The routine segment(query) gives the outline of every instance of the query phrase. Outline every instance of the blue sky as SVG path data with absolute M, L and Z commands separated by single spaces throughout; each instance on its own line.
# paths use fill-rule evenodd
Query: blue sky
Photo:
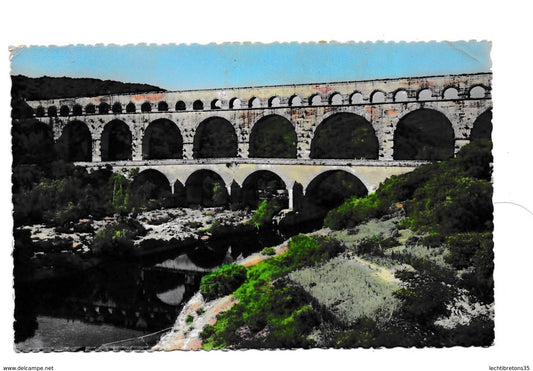
M 152 84 L 168 90 L 195 89 L 207 88 L 356 80 L 410 76 L 483 72 L 490 71 L 490 43 L 486 42 L 462 42 L 360 43 L 320 43 L 244 44 L 172 45 L 83 46 L 49 47 L 24 47 L 13 52 L 11 66 L 13 75 L 23 74 L 31 77 L 52 76 L 86 77 Z

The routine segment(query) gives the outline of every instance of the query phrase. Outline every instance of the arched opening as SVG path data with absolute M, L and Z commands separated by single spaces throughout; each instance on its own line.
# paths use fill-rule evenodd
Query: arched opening
M 446 89 L 443 94 L 443 99 L 457 99 L 459 98 L 457 89 L 453 87 L 450 87 Z
M 251 174 L 244 180 L 242 188 L 242 203 L 247 206 L 255 209 L 262 200 L 273 200 L 283 209 L 288 208 L 288 200 L 287 187 L 283 180 L 276 174 L 270 171 L 264 170 L 260 170 Z
M 186 105 L 184 101 L 178 101 L 175 106 L 175 110 L 177 111 L 181 111 L 186 110 Z
M 259 108 L 261 107 L 261 103 L 258 97 L 253 97 L 249 100 L 248 105 L 248 107 L 251 108 Z
M 399 90 L 395 93 L 394 97 L 394 101 L 397 102 L 404 102 L 408 101 L 408 95 L 407 91 L 403 90 Z
M 141 106 L 141 112 L 151 112 L 152 108 L 150 102 L 144 102 Z
M 110 109 L 109 103 L 103 102 L 99 104 L 99 114 L 108 114 Z
M 163 112 L 169 111 L 168 110 L 168 104 L 164 101 L 160 101 L 158 104 L 158 111 Z
M 68 106 L 64 105 L 62 107 L 61 105 L 60 112 L 60 116 L 69 116 L 70 110 Z
M 444 114 L 434 110 L 428 109 L 419 109 L 408 114 L 399 121 L 394 134 L 394 154 L 393 156 L 395 160 L 443 160 L 454 156 L 454 132 L 451 124 Z
M 36 117 L 44 117 L 45 115 L 45 111 L 43 107 L 42 106 L 38 106 L 36 109 Z
M 348 198 L 353 196 L 362 197 L 368 195 L 368 190 L 362 182 L 357 177 L 352 174 L 342 170 L 331 170 L 320 174 L 313 179 L 306 188 L 304 200 L 304 208 L 315 213 L 324 213 L 342 204 Z
M 432 90 L 427 88 L 422 90 L 418 93 L 418 100 L 421 101 L 427 101 L 432 99 Z
M 94 104 L 90 103 L 91 104 L 86 105 L 85 110 L 86 114 L 95 114 L 96 110 L 96 108 Z
M 338 93 L 335 93 L 330 96 L 329 104 L 330 103 L 332 105 L 342 105 L 343 102 L 342 95 Z
M 478 85 L 472 88 L 469 93 L 469 97 L 472 99 L 478 99 L 485 98 L 486 91 L 484 87 Z
M 317 106 L 321 105 L 322 101 L 322 99 L 320 95 L 318 94 L 313 94 L 309 99 L 308 104 L 311 106 Z
M 149 124 L 144 134 L 142 143 L 143 159 L 147 160 L 158 159 L 179 159 L 183 158 L 183 141 L 181 133 L 178 127 L 171 121 L 167 119 L 158 119 Z
M 359 104 L 363 103 L 363 95 L 359 92 L 354 92 L 350 97 L 350 103 L 353 104 Z
M 76 116 L 81 116 L 82 114 L 82 106 L 78 104 L 75 104 L 73 107 L 73 115 Z
M 492 126 L 492 109 L 489 109 L 480 115 L 475 121 L 472 129 L 470 135 L 470 141 L 487 140 L 491 140 Z
M 371 102 L 374 103 L 384 103 L 385 101 L 385 93 L 381 91 L 376 91 L 372 93 L 371 98 Z
M 131 186 L 131 192 L 130 201 L 133 207 L 146 207 L 151 209 L 165 205 L 168 198 L 171 197 L 171 191 L 170 184 L 165 175 L 158 171 L 153 169 L 149 169 L 141 172 L 136 176 Z
M 211 109 L 220 109 L 222 108 L 222 104 L 220 100 L 218 99 L 214 99 L 211 103 Z
M 201 100 L 197 100 L 193 102 L 193 110 L 203 110 L 204 106 L 202 101 Z
M 240 109 L 241 107 L 241 100 L 237 98 L 232 98 L 229 105 L 231 109 Z
M 279 107 L 281 102 L 280 98 L 277 96 L 273 96 L 275 97 L 271 97 L 268 102 L 268 106 L 273 108 L 275 107 Z
M 194 137 L 193 152 L 193 158 L 229 158 L 237 156 L 238 146 L 237 137 L 233 125 L 228 121 L 219 117 L 212 117 L 201 122 L 197 129 Z
M 296 106 L 301 106 L 302 104 L 302 99 L 297 95 L 293 95 L 289 100 L 289 106 L 293 107 Z
M 324 120 L 316 129 L 311 145 L 310 157 L 314 159 L 377 159 L 379 149 L 378 140 L 371 124 L 364 118 L 358 115 L 350 113 L 339 113 L 331 116 Z
M 12 143 L 13 165 L 21 164 L 46 163 L 52 161 L 55 156 L 53 135 L 50 127 L 43 123 L 33 120 L 20 122 L 12 125 Z
M 56 149 L 58 157 L 66 161 L 73 162 L 81 161 L 88 162 L 92 161 L 92 138 L 89 129 L 86 124 L 80 121 L 74 121 L 68 123 L 63 129 L 61 137 L 58 140 L 56 144 Z
M 253 126 L 250 136 L 249 145 L 249 157 L 254 158 L 296 158 L 297 152 L 297 137 L 296 132 L 292 124 L 284 117 L 277 115 L 270 115 L 262 118 Z
M 136 111 L 136 107 L 134 103 L 131 102 L 126 105 L 126 113 L 135 113 Z
M 113 120 L 106 124 L 102 133 L 101 144 L 101 149 L 102 161 L 111 161 L 132 160 L 132 135 L 127 124 L 119 120 Z
M 50 117 L 57 117 L 57 108 L 55 106 L 52 106 L 48 107 L 47 111 L 47 115 Z
M 112 106 L 112 111 L 114 114 L 118 114 L 122 113 L 122 106 L 120 102 L 115 102 Z
M 198 170 L 189 176 L 185 184 L 186 196 L 186 201 L 188 205 L 199 205 L 209 207 L 216 207 L 224 205 L 227 203 L 228 197 L 227 189 L 223 180 L 218 174 L 210 170 Z

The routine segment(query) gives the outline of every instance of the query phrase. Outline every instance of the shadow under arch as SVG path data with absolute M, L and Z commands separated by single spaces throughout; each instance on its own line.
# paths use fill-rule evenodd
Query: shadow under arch
M 24 120 L 13 125 L 11 130 L 12 138 L 12 143 L 13 165 L 22 164 L 43 164 L 51 162 L 55 159 L 55 149 L 52 129 L 47 125 L 37 120 Z
M 209 207 L 216 207 L 225 205 L 228 201 L 228 193 L 223 178 L 218 174 L 212 170 L 202 169 L 203 170 L 198 170 L 191 174 L 185 183 L 186 203 L 189 205 L 197 205 Z
M 356 114 L 343 112 L 331 115 L 319 124 L 312 139 L 310 157 L 314 159 L 377 159 L 379 150 L 378 140 L 373 127 L 365 118 Z
M 435 110 L 422 108 L 411 112 L 401 118 L 397 125 L 394 135 L 394 149 L 393 158 L 396 160 L 444 160 L 454 156 L 455 134 L 451 123 L 445 115 Z
M 493 127 L 492 122 L 492 109 L 488 109 L 488 110 L 484 112 L 474 121 L 472 129 L 470 135 L 470 140 L 472 141 L 487 140 L 491 140 L 492 130 Z
M 297 137 L 295 129 L 291 122 L 282 116 L 273 114 L 262 117 L 253 127 L 250 135 L 249 146 L 249 158 L 296 158 L 297 154 Z
M 242 190 L 241 192 L 243 204 L 252 208 L 256 208 L 259 202 L 266 199 L 275 199 L 280 202 L 283 209 L 288 208 L 287 186 L 280 176 L 269 170 L 258 170 L 247 176 L 242 185 Z
M 312 206 L 326 212 L 340 205 L 348 198 L 353 196 L 362 197 L 368 195 L 368 189 L 358 177 L 344 170 L 329 170 L 318 175 L 311 181 L 305 190 L 304 205 L 308 207 Z
M 143 136 L 142 147 L 143 159 L 147 160 L 156 159 L 183 159 L 183 139 L 179 129 L 174 122 L 167 119 L 158 119 L 151 122 L 148 126 Z
M 81 161 L 86 162 L 92 162 L 92 139 L 90 131 L 86 124 L 80 121 L 71 121 L 64 127 L 61 135 L 56 144 L 56 151 L 59 158 L 71 162 Z
M 132 135 L 127 124 L 121 120 L 115 119 L 106 124 L 103 131 L 101 139 L 101 151 L 102 161 L 111 161 L 132 160 Z
M 150 208 L 162 205 L 171 195 L 171 189 L 169 181 L 165 175 L 159 171 L 154 169 L 147 169 L 136 175 L 131 185 L 131 202 L 133 206 L 140 207 L 148 207 Z
M 193 158 L 229 158 L 237 156 L 238 148 L 238 141 L 234 126 L 226 119 L 219 117 L 211 117 L 201 122 L 198 126 L 195 133 L 193 145 Z

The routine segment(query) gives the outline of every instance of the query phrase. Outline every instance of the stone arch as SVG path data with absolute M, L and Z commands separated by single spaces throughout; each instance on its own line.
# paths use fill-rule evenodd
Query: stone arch
M 377 159 L 379 150 L 378 140 L 373 127 L 368 120 L 363 117 L 353 113 L 341 112 L 330 115 L 320 123 L 315 131 L 311 144 L 311 148 L 310 157 L 314 159 Z
M 297 152 L 297 137 L 295 128 L 291 122 L 287 118 L 275 114 L 264 116 L 257 121 L 251 129 L 249 144 L 249 157 L 254 158 L 296 158 Z
M 149 160 L 156 159 L 183 159 L 183 139 L 180 131 L 174 122 L 167 119 L 157 119 L 150 123 L 144 133 L 142 144 L 143 159 Z
M 131 102 L 126 105 L 126 113 L 135 113 L 136 111 L 136 107 L 134 103 L 132 102 Z
M 348 198 L 353 196 L 362 197 L 368 195 L 369 189 L 357 175 L 352 172 L 345 169 L 329 169 L 321 171 L 315 175 L 303 185 L 305 194 L 306 203 L 325 210 L 329 210 L 340 205 Z
M 175 110 L 178 111 L 182 111 L 186 110 L 186 105 L 184 101 L 181 100 L 177 102 L 175 106 Z
M 151 112 L 152 108 L 151 103 L 147 101 L 143 103 L 142 102 L 141 108 L 141 112 Z
M 229 197 L 223 177 L 213 170 L 202 169 L 194 172 L 188 177 L 185 183 L 186 201 L 188 205 L 200 205 L 209 207 L 226 205 Z
M 370 99 L 372 104 L 373 103 L 384 103 L 386 99 L 386 93 L 380 90 L 377 90 L 372 93 Z
M 427 101 L 432 100 L 432 96 L 433 94 L 432 90 L 428 88 L 423 88 L 425 89 L 420 90 L 417 95 L 417 100 L 422 101 Z
M 193 147 L 193 158 L 229 158 L 237 156 L 238 146 L 238 141 L 234 126 L 226 119 L 219 117 L 210 117 L 199 124 L 195 132 Z
M 289 106 L 293 107 L 296 106 L 301 106 L 302 104 L 302 99 L 297 95 L 292 95 L 289 99 Z
M 36 109 L 36 117 L 44 117 L 45 115 L 45 111 L 43 106 L 41 105 L 39 105 Z
M 337 92 L 335 92 L 331 94 L 329 98 L 329 104 L 332 105 L 342 105 L 343 103 L 343 98 L 341 94 Z
M 204 105 L 202 101 L 200 100 L 195 100 L 193 103 L 193 110 L 202 110 L 204 109 Z
M 473 124 L 472 129 L 470 133 L 470 140 L 474 141 L 486 139 L 491 140 L 492 128 L 492 108 L 490 108 L 477 117 Z
M 469 91 L 469 98 L 472 99 L 478 99 L 485 98 L 487 89 L 484 86 L 480 85 L 474 85 Z
M 211 101 L 211 108 L 212 110 L 221 109 L 222 107 L 222 103 L 220 99 L 215 99 Z
M 98 107 L 99 114 L 108 114 L 110 109 L 110 108 L 109 104 L 105 102 L 101 102 Z
M 119 102 L 115 102 L 112 106 L 112 112 L 115 114 L 121 114 L 122 112 L 122 104 Z
M 67 117 L 65 116 L 69 116 L 70 112 L 70 110 L 68 106 L 66 105 L 62 105 L 60 108 L 60 116 Z
M 54 105 L 50 106 L 49 106 L 47 110 L 47 115 L 50 117 L 57 117 L 57 110 L 56 106 L 52 106 Z
M 85 113 L 88 114 L 95 114 L 96 112 L 96 106 L 94 104 L 90 103 L 86 105 L 85 109 Z
M 135 176 L 131 186 L 132 196 L 131 194 L 132 201 L 140 206 L 145 206 L 150 203 L 151 200 L 162 200 L 169 197 L 172 193 L 171 186 L 168 178 L 161 172 L 155 169 L 145 169 Z
M 80 161 L 85 162 L 92 162 L 92 139 L 90 131 L 87 125 L 83 122 L 75 120 L 77 121 L 72 121 L 65 125 L 59 138 L 56 143 L 56 151 L 59 158 L 69 162 L 76 162 Z
M 166 101 L 160 101 L 158 104 L 158 111 L 160 112 L 164 112 L 168 111 L 168 105 Z
M 73 107 L 73 115 L 76 116 L 81 116 L 83 114 L 83 110 L 81 105 L 77 104 L 76 103 Z
M 121 120 L 115 119 L 106 124 L 103 130 L 101 140 L 101 149 L 102 161 L 111 161 L 132 160 L 132 134 L 127 124 Z
M 443 160 L 454 156 L 455 137 L 454 130 L 450 121 L 444 114 L 433 109 L 427 109 L 423 108 L 412 111 L 403 116 L 398 123 L 394 135 L 394 151 L 393 156 L 395 160 Z
M 248 175 L 244 180 L 242 184 L 242 203 L 253 208 L 257 206 L 260 201 L 264 199 L 270 199 L 275 198 L 279 199 L 283 204 L 282 208 L 288 208 L 288 202 L 287 196 L 288 192 L 288 184 L 283 180 L 281 176 L 270 170 L 256 170 Z
M 278 96 L 272 96 L 268 101 L 268 107 L 275 108 L 275 107 L 279 107 L 281 103 L 281 98 Z
M 322 97 L 317 93 L 318 94 L 314 94 L 308 98 L 308 105 L 311 106 L 318 106 L 322 104 Z
M 408 100 L 408 93 L 406 90 L 402 89 L 398 90 L 394 93 L 394 102 L 407 102 Z
M 241 100 L 238 98 L 232 98 L 229 103 L 229 107 L 232 109 L 240 109 L 242 105 Z
M 458 99 L 459 97 L 458 91 L 456 87 L 450 86 L 451 87 L 447 87 L 443 92 L 443 96 L 442 94 L 443 99 L 449 100 L 450 99 Z
M 260 108 L 261 106 L 261 102 L 259 98 L 257 97 L 252 97 L 248 102 L 248 107 L 251 108 Z
M 362 104 L 364 99 L 362 93 L 358 91 L 356 91 L 350 95 L 350 104 Z

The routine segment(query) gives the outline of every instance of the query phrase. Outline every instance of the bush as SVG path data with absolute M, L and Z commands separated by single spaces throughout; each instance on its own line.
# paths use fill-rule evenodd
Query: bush
M 271 199 L 269 200 L 262 200 L 258 205 L 257 209 L 249 222 L 251 224 L 256 227 L 260 227 L 271 223 L 273 217 L 282 209 L 282 205 L 275 199 Z
M 241 265 L 228 264 L 219 268 L 210 274 L 202 278 L 200 286 L 200 291 L 206 300 L 212 300 L 230 294 L 240 287 L 246 279 L 247 271 L 245 267 Z
M 92 247 L 92 253 L 116 256 L 130 255 L 133 251 L 133 239 L 139 235 L 144 235 L 146 231 L 141 224 L 134 220 L 128 220 L 108 225 L 97 232 L 93 240 Z
M 275 249 L 271 247 L 266 247 L 268 248 L 265 248 L 260 252 L 264 255 L 271 256 L 275 255 Z

